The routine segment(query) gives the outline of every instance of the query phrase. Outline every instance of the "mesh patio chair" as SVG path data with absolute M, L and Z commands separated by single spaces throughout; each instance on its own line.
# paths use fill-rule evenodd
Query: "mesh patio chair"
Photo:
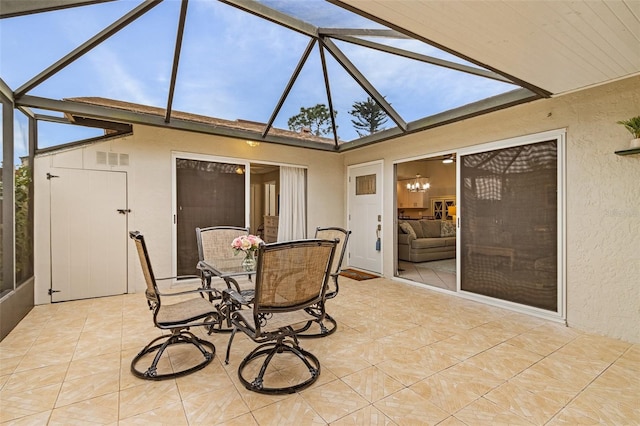
M 137 377 L 150 380 L 163 380 L 183 376 L 202 369 L 212 361 L 215 355 L 215 347 L 213 343 L 199 338 L 189 331 L 190 327 L 202 326 L 211 327 L 221 322 L 221 317 L 214 305 L 199 295 L 204 291 L 201 287 L 194 290 L 171 293 L 161 293 L 158 288 L 149 257 L 144 236 L 137 231 L 133 231 L 128 234 L 134 240 L 147 286 L 145 293 L 148 306 L 153 312 L 153 319 L 155 326 L 162 330 L 169 330 L 170 334 L 161 336 L 153 340 L 138 353 L 131 362 L 131 372 Z M 173 345 L 190 345 L 197 349 L 188 355 L 183 351 L 179 353 L 190 359 L 189 355 L 202 356 L 203 360 L 197 364 L 187 363 L 181 358 L 181 364 L 186 364 L 183 368 L 176 370 L 174 363 L 168 363 L 170 367 L 167 373 L 158 372 L 158 365 L 164 355 L 169 356 L 166 350 Z M 138 364 L 143 358 L 147 359 L 153 357 L 151 364 L 145 371 L 138 370 Z M 179 300 L 172 304 L 166 304 L 165 300 L 172 298 Z
M 215 226 L 204 228 L 196 228 L 196 235 L 198 248 L 199 260 L 197 268 L 200 272 L 203 285 L 203 288 L 213 288 L 220 291 L 229 284 L 234 286 L 236 291 L 241 292 L 254 289 L 251 281 L 239 283 L 235 280 L 229 283 L 222 281 L 218 283 L 212 283 L 213 274 L 204 267 L 202 262 L 209 260 L 221 260 L 233 258 L 236 255 L 231 246 L 232 241 L 237 237 L 249 234 L 249 228 L 228 226 Z
M 339 291 L 339 278 L 348 241 L 351 231 L 336 227 L 317 227 L 315 235 L 315 239 L 338 240 L 337 246 L 332 259 L 331 274 L 331 278 L 328 282 L 325 297 L 321 302 L 314 306 L 307 308 L 307 312 L 312 315 L 316 316 L 316 320 L 308 321 L 302 329 L 298 330 L 298 337 L 305 338 L 312 338 L 323 337 L 331 334 L 337 330 L 337 321 L 325 311 L 325 304 L 326 300 L 336 297 Z M 314 331 L 313 327 L 317 324 Z M 319 327 L 319 331 L 315 330 Z
M 204 228 L 196 227 L 196 236 L 198 248 L 199 260 L 197 267 L 200 273 L 203 288 L 212 290 L 208 295 L 211 302 L 218 304 L 220 311 L 228 317 L 230 310 L 240 308 L 229 305 L 236 302 L 223 297 L 222 289 L 231 288 L 243 295 L 246 300 L 250 300 L 253 296 L 254 286 L 250 276 L 240 281 L 234 278 L 224 280 L 214 278 L 214 274 L 208 270 L 204 263 L 208 261 L 214 264 L 218 261 L 222 261 L 233 258 L 236 254 L 231 246 L 232 241 L 237 237 L 249 234 L 249 227 L 222 226 L 215 226 Z M 208 330 L 210 334 L 214 332 L 227 332 L 231 331 L 229 319 Z
M 261 245 L 259 249 L 255 292 L 252 308 L 238 310 L 231 313 L 231 321 L 234 328 L 229 340 L 225 362 L 228 364 L 231 347 L 235 333 L 239 330 L 243 332 L 259 345 L 242 360 L 238 368 L 238 377 L 242 384 L 251 391 L 270 394 L 292 393 L 305 388 L 317 380 L 320 373 L 320 364 L 317 357 L 300 347 L 293 325 L 319 319 L 307 312 L 306 308 L 319 304 L 324 297 L 332 259 L 337 241 L 312 239 Z M 279 375 L 270 366 L 276 355 L 280 361 L 275 363 L 278 369 L 283 368 L 284 360 L 301 360 L 308 373 L 308 377 L 301 372 L 302 379 L 293 385 L 287 380 L 288 386 L 283 386 L 281 381 L 271 382 L 274 377 Z M 257 372 L 257 376 L 250 380 L 245 377 L 245 373 Z M 231 296 L 241 300 L 242 296 L 231 290 Z M 286 358 L 283 354 L 295 355 Z

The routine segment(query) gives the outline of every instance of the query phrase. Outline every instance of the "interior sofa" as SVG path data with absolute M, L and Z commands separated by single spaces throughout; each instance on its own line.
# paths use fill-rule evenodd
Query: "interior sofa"
M 454 223 L 450 221 L 419 219 L 421 220 L 398 220 L 398 259 L 403 261 L 416 262 L 421 262 L 454 258 L 456 257 L 456 229 Z

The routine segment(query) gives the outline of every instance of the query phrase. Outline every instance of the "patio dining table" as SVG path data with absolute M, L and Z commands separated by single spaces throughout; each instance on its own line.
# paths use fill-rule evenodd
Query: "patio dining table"
M 198 262 L 198 269 L 208 272 L 214 277 L 220 278 L 225 282 L 226 286 L 221 292 L 219 301 L 218 310 L 223 316 L 221 323 L 218 328 L 212 327 L 209 332 L 226 332 L 230 331 L 230 313 L 234 310 L 241 308 L 237 303 L 234 298 L 230 297 L 230 292 L 236 292 L 241 294 L 244 299 L 248 300 L 252 300 L 255 292 L 254 285 L 249 287 L 240 285 L 238 281 L 239 277 L 246 277 L 250 282 L 256 273 L 255 269 L 247 271 L 242 265 L 243 257 L 235 257 L 231 258 L 209 259 Z M 203 283 L 204 288 L 211 288 L 211 279 L 207 279 Z M 213 304 L 215 301 L 215 296 L 209 292 L 209 299 Z M 227 323 L 227 328 L 222 328 L 222 323 Z

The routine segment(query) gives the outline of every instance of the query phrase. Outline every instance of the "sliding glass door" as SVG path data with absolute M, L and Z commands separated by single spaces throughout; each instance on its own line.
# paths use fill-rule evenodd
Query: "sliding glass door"
M 555 313 L 561 311 L 560 283 L 558 271 L 559 262 L 558 225 L 558 172 L 560 136 L 537 142 L 469 154 L 460 156 L 460 201 L 457 213 L 461 219 L 461 270 L 460 287 L 462 291 L 516 303 Z
M 175 196 L 176 201 L 174 221 L 177 226 L 176 233 L 177 275 L 195 274 L 198 257 L 195 227 L 226 226 L 246 226 L 246 202 L 245 198 L 246 180 L 246 165 L 233 163 L 210 161 L 199 159 L 176 157 L 175 162 L 175 183 L 176 187 Z

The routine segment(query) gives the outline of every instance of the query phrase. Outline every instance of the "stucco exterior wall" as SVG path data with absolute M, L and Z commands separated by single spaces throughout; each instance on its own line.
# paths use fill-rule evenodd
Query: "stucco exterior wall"
M 49 283 L 48 244 L 48 187 L 45 176 L 49 167 L 100 168 L 95 165 L 95 151 L 110 151 L 130 154 L 130 165 L 126 169 L 128 174 L 129 228 L 144 232 L 153 248 L 153 260 L 157 276 L 171 275 L 172 222 L 171 217 L 171 151 L 179 151 L 308 167 L 308 234 L 321 225 L 346 226 L 346 166 L 382 159 L 384 163 L 383 247 L 393 247 L 395 210 L 393 162 L 429 154 L 448 153 L 457 149 L 562 128 L 566 128 L 566 255 L 567 321 L 571 327 L 633 342 L 640 342 L 640 170 L 640 156 L 616 156 L 614 151 L 627 147 L 631 136 L 617 121 L 640 114 L 640 75 L 614 83 L 554 98 L 537 101 L 341 154 L 266 144 L 253 148 L 238 140 L 135 125 L 133 136 L 37 157 L 35 165 L 35 216 L 36 236 L 35 243 L 36 269 L 35 304 L 48 303 L 46 293 Z M 141 290 L 143 285 L 135 253 L 129 252 L 129 289 Z M 394 270 L 393 250 L 385 250 L 383 268 L 389 278 Z
M 617 121 L 640 115 L 640 76 L 554 98 L 537 101 L 345 153 L 344 166 L 384 158 L 384 176 L 393 176 L 393 162 L 421 155 L 448 152 L 461 148 L 551 130 L 566 128 L 566 254 L 567 322 L 570 327 L 635 342 L 640 341 L 640 155 L 619 157 L 614 151 L 627 148 L 631 136 Z M 388 178 L 384 183 L 384 218 L 394 218 L 393 180 Z M 388 248 L 393 246 L 393 220 L 384 220 L 384 243 Z M 384 271 L 393 271 L 393 256 L 387 252 L 384 261 Z
M 49 187 L 45 174 L 55 167 L 102 170 L 123 170 L 127 172 L 128 207 L 132 210 L 128 217 L 128 230 L 138 230 L 144 234 L 152 259 L 154 271 L 158 277 L 172 276 L 173 223 L 172 218 L 172 152 L 185 152 L 284 165 L 307 166 L 308 195 L 307 234 L 312 237 L 317 226 L 345 226 L 345 205 L 342 190 L 346 173 L 337 153 L 280 146 L 271 144 L 261 144 L 257 147 L 250 147 L 242 140 L 136 125 L 132 136 L 107 141 L 38 156 L 35 162 L 35 277 L 35 304 L 50 303 L 47 291 L 50 285 L 49 242 Z M 131 246 L 128 255 L 128 279 L 130 292 L 142 292 L 145 286 L 135 250 Z M 129 154 L 129 166 L 116 166 L 112 167 L 96 164 L 96 151 Z

